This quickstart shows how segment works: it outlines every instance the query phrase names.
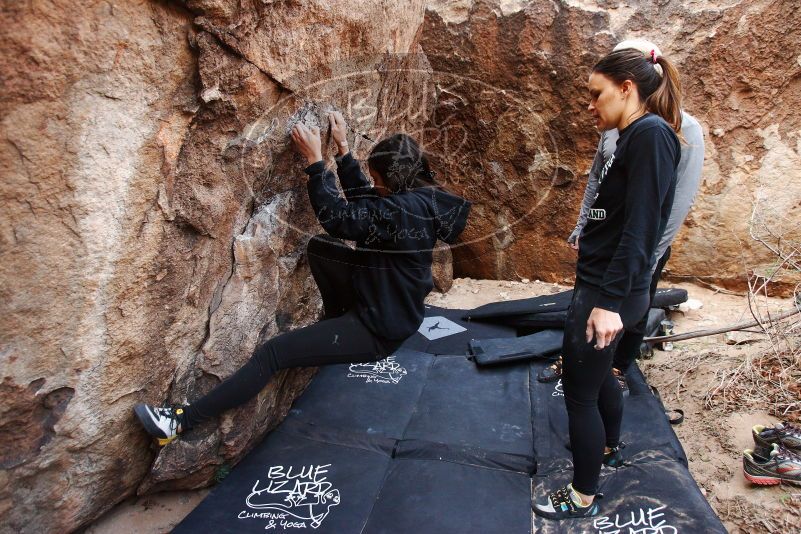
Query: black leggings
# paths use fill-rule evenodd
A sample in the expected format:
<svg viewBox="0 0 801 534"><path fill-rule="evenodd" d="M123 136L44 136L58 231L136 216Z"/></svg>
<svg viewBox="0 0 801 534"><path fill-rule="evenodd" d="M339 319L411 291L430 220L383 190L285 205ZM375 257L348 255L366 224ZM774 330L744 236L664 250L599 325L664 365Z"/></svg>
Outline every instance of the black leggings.
<svg viewBox="0 0 801 534"><path fill-rule="evenodd" d="M326 317L318 323L277 336L257 348L248 362L206 395L187 406L181 424L183 429L188 429L225 411L247 402L261 391L279 369L345 363L359 363L380 360L395 351L402 342L389 340L376 336L363 324L355 308L354 293L351 277L354 266L358 265L358 253L338 240L322 234L311 239L307 247L308 258L313 276L321 292Z"/></svg>
<svg viewBox="0 0 801 534"><path fill-rule="evenodd" d="M647 327L648 315L647 311L638 323L629 330L626 330L621 338L614 356L613 362L613 366L617 369L625 373L636 358L639 353L641 345L645 336L645 331ZM649 296L649 305L653 300L662 271L670 256L672 248L668 247L662 257L658 260L656 269L652 277Z"/></svg>
<svg viewBox="0 0 801 534"><path fill-rule="evenodd" d="M565 333L562 351L563 357L563 387L569 422L569 433L574 465L573 488L586 495L595 495L604 454L604 446L618 446L623 409L622 393L619 384L611 371L613 356L621 335L616 336L612 343L602 350L595 350L594 340L588 343L586 339L586 327L588 318L600 294L597 289L577 282L565 325ZM619 312L624 328L632 328L647 310L650 302L648 292L640 295L629 296L623 303Z"/></svg>

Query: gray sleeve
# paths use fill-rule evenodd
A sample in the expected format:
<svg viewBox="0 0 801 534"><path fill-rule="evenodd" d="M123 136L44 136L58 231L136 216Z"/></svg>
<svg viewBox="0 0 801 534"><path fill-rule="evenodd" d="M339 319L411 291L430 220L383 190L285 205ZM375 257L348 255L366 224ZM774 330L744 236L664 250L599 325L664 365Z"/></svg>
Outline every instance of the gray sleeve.
<svg viewBox="0 0 801 534"><path fill-rule="evenodd" d="M699 123L690 114L684 114L684 120L682 126L682 131L686 144L682 144L680 161L677 171L677 180L674 201L663 236L657 246L655 253L655 260L660 259L674 240L691 208L700 184L704 157L704 147L703 132Z"/></svg>
<svg viewBox="0 0 801 534"><path fill-rule="evenodd" d="M589 210L595 200L598 187L598 178L604 163L603 145L604 141L604 136L602 133L598 146L590 171L578 219L575 228L567 239L568 243L575 243L587 222Z"/></svg>

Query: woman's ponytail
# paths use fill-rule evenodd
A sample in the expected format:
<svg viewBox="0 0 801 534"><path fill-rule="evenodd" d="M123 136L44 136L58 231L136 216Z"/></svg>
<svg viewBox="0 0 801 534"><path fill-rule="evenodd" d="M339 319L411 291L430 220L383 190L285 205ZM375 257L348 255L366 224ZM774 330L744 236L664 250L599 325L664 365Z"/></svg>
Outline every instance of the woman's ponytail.
<svg viewBox="0 0 801 534"><path fill-rule="evenodd" d="M659 115L679 134L681 130L682 117L681 112L682 107L681 102L682 95L681 84L677 70L670 61L663 57L657 55L655 64L660 66L662 71L661 80L655 91L645 99L646 108L651 112Z"/></svg>

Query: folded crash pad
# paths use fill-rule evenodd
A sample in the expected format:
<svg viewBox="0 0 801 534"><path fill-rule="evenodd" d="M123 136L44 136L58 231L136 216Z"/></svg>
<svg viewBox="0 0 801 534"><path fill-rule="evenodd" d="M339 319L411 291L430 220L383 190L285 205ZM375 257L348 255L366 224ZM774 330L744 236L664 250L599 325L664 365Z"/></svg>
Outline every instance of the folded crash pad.
<svg viewBox="0 0 801 534"><path fill-rule="evenodd" d="M686 302L688 299L688 293L685 289L677 288L666 288L662 287L657 289L651 303L651 308L666 308Z"/></svg>
<svg viewBox="0 0 801 534"><path fill-rule="evenodd" d="M563 328L567 317L567 310L560 311L546 312L513 316L491 319L480 319L483 321L489 321L496 322L505 326L515 328L519 335L525 335L547 329ZM665 310L657 307L649 309L649 317L646 335L652 335L659 330L659 323L666 318Z"/></svg>
<svg viewBox="0 0 801 534"><path fill-rule="evenodd" d="M490 303L464 312L462 318L472 320L479 320L496 319L504 317L550 312L566 311L572 299L573 290L570 290L550 295L541 295L537 297Z"/></svg>
<svg viewBox="0 0 801 534"><path fill-rule="evenodd" d="M548 357L561 351L563 339L563 330L555 330L544 330L530 335L514 338L486 339L471 340L469 346L475 362L480 365L496 365L525 360Z"/></svg>

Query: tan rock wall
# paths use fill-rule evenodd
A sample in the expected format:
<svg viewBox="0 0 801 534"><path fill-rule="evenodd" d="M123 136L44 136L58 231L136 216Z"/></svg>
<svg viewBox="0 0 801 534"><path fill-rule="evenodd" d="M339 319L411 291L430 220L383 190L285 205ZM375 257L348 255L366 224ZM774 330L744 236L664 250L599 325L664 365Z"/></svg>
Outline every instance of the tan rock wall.
<svg viewBox="0 0 801 534"><path fill-rule="evenodd" d="M673 2L632 4L614 1L521 2L464 0L457 2L429 1L422 44L437 77L450 72L486 84L487 92L466 90L467 83L441 94L433 117L459 124L467 139L461 147L441 147L443 171L457 190L478 203L465 245L454 250L456 275L481 278L565 280L573 278L575 255L564 244L574 224L597 139L587 111L586 79L594 62L624 38L645 37L654 40L676 63L684 80L686 109L698 118L705 128L706 156L703 181L696 204L677 239L667 271L675 278L689 278L743 289L746 270L772 261L772 254L748 235L752 207L761 198L785 241L801 242L801 169L800 165L801 79L799 2L792 0L773 2ZM789 277L785 289L794 285Z"/></svg>
<svg viewBox="0 0 801 534"><path fill-rule="evenodd" d="M8 4L0 14L3 29L0 163L2 167L0 234L0 356L3 370L0 385L0 524L5 532L65 532L77 528L134 492L205 485L241 457L265 431L278 423L310 377L309 369L283 373L257 399L156 454L131 414L135 402L184 402L208 390L244 362L259 341L316 320L321 306L303 252L308 237L321 231L309 209L301 160L289 147L288 131L294 122L321 123L323 110L344 109L361 120L353 127L370 138L426 119L396 113L416 90L428 67L421 55L395 58L390 54L420 51L417 41L423 18L423 2L257 2L187 1L185 5L157 2L63 2ZM370 146L363 136L351 140L361 155ZM417 74L400 72L392 65L417 65Z"/></svg>

